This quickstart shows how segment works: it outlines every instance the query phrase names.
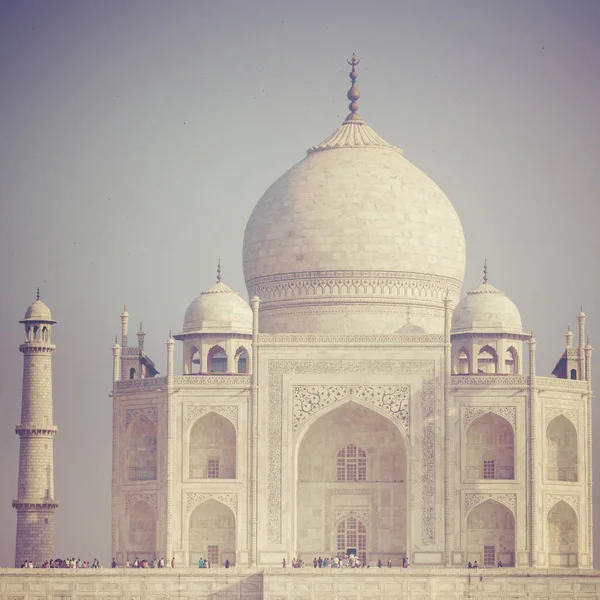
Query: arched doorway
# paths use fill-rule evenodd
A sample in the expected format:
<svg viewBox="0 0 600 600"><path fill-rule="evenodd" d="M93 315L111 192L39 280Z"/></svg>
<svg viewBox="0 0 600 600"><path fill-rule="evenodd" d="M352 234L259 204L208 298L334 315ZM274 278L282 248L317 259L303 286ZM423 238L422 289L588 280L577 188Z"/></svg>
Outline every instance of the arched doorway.
<svg viewBox="0 0 600 600"><path fill-rule="evenodd" d="M560 501L550 509L548 516L548 543L549 565L556 567L576 567L578 564L578 521L577 516L573 508L563 501Z"/></svg>
<svg viewBox="0 0 600 600"><path fill-rule="evenodd" d="M500 560L505 567L514 566L515 550L515 521L512 512L505 506L491 499L476 506L468 515L466 539L467 547L467 560L471 562L477 561L480 566L486 566L495 567Z"/></svg>
<svg viewBox="0 0 600 600"><path fill-rule="evenodd" d="M379 559L399 564L406 553L408 541L406 475L406 446L403 435L391 420L372 409L350 400L311 423L298 446L296 482L296 554L307 561L319 556L330 557L349 549L355 549L363 565Z"/></svg>
<svg viewBox="0 0 600 600"><path fill-rule="evenodd" d="M496 414L488 412L474 420L467 429L467 446L466 450L467 464L467 475L469 479L495 479L514 480L514 433L511 424L505 419Z"/></svg>
<svg viewBox="0 0 600 600"><path fill-rule="evenodd" d="M194 479L236 479L236 432L234 426L227 418L213 412L210 412L197 420L192 427L190 433L189 460L189 478Z"/></svg>
<svg viewBox="0 0 600 600"><path fill-rule="evenodd" d="M228 559L231 566L236 564L236 522L234 514L230 508L217 500L209 499L195 508L189 518L188 538L189 566L197 566L200 558L208 559L213 566L224 565Z"/></svg>
<svg viewBox="0 0 600 600"><path fill-rule="evenodd" d="M558 415L550 423L547 428L547 479L555 481L562 481L575 482L578 480L577 475L577 464L578 460L577 443L577 432L572 422L562 415Z"/></svg>
<svg viewBox="0 0 600 600"><path fill-rule="evenodd" d="M350 516L338 522L336 530L337 555L341 560L346 556L354 555L359 559L362 565L366 565L367 555L367 527L364 522L354 517Z"/></svg>
<svg viewBox="0 0 600 600"><path fill-rule="evenodd" d="M135 558L150 560L156 558L156 532L157 522L155 509L141 499L130 508L128 516L128 533L126 557L133 564Z"/></svg>

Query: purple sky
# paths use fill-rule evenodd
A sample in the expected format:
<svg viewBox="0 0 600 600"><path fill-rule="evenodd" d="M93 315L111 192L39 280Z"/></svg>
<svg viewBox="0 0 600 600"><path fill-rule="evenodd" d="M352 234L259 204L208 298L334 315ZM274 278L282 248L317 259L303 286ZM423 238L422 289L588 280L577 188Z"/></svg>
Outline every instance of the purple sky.
<svg viewBox="0 0 600 600"><path fill-rule="evenodd" d="M600 3L596 1L459 1L149 2L0 2L0 401L3 409L0 425L0 566L13 564L16 515L10 504L17 490L18 439L13 430L20 416L22 317L38 286L55 319L54 391L56 495L58 499L56 555L110 561L111 386L111 343L120 326L118 315L127 301L134 331L143 319L148 352L165 371L165 342L169 329L180 330L187 304L214 281L217 257L222 259L224 282L245 295L241 256L244 225L255 203L274 180L335 129L347 112L348 56L354 51L363 60L359 66L360 114L387 141L403 148L407 157L441 185L459 213L466 233L468 265L463 293L479 283L483 261L487 257L491 283L504 290L520 309L525 329L534 329L538 343L538 374L548 375L563 350L566 324L575 325L580 303L585 304L592 343L600 348L600 288L597 275L600 186ZM596 522L600 524L600 459L596 442ZM594 408L595 430L600 430L600 409ZM596 549L600 555L600 526L596 527Z"/></svg>

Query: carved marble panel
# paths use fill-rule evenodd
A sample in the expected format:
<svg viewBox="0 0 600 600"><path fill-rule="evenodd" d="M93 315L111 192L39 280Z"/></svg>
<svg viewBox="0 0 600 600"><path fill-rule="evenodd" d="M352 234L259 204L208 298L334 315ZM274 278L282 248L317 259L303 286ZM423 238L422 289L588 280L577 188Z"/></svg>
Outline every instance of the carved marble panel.
<svg viewBox="0 0 600 600"><path fill-rule="evenodd" d="M195 421L198 418L210 412L213 412L221 415L228 419L233 425L237 432L238 422L238 407L230 405L218 406L191 404L187 406L185 413L185 429L187 429L191 422Z"/></svg>
<svg viewBox="0 0 600 600"><path fill-rule="evenodd" d="M544 494L544 513L547 515L551 508L559 502L563 501L570 505L575 511L578 517L580 513L580 496L576 495Z"/></svg>
<svg viewBox="0 0 600 600"><path fill-rule="evenodd" d="M516 406L495 406L463 406L463 421L465 428L466 428L477 418L489 412L499 415L508 421L513 427L513 429L516 428Z"/></svg>
<svg viewBox="0 0 600 600"><path fill-rule="evenodd" d="M151 506L156 509L157 505L157 492L149 492L147 493L133 493L125 495L125 512L127 513L133 505L140 501L145 502Z"/></svg>
<svg viewBox="0 0 600 600"><path fill-rule="evenodd" d="M337 385L335 386L297 386L293 388L293 428L294 434L303 422L310 416L318 412L324 408L351 396L361 401L383 409L390 413L402 426L407 435L409 434L409 411L410 387L406 385L398 386L363 386Z"/></svg>
<svg viewBox="0 0 600 600"><path fill-rule="evenodd" d="M489 499L493 500L505 506L510 509L514 516L516 516L517 497L517 493L466 493L464 497L464 502L463 507L465 515L475 506Z"/></svg>
<svg viewBox="0 0 600 600"><path fill-rule="evenodd" d="M576 431L579 435L579 410L562 407L546 407L544 413L544 420L545 428L547 428L550 422L555 418L560 415L562 415L566 418L573 423Z"/></svg>
<svg viewBox="0 0 600 600"><path fill-rule="evenodd" d="M126 409L125 416L125 427L128 428L129 426L137 417L142 415L145 416L156 425L158 422L158 406L152 406L150 407L134 408L130 408Z"/></svg>
<svg viewBox="0 0 600 600"><path fill-rule="evenodd" d="M233 513L237 516L237 509L238 495L235 493L198 493L186 492L184 495L184 506L186 515L190 513L195 507L209 499L217 500L232 509Z"/></svg>

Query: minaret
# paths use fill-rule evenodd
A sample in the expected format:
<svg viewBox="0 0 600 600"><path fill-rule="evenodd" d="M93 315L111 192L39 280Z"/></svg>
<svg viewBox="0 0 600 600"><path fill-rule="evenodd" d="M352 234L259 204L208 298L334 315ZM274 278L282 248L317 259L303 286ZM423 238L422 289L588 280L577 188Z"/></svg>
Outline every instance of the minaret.
<svg viewBox="0 0 600 600"><path fill-rule="evenodd" d="M19 322L25 325L25 341L19 348L24 356L22 396L21 424L16 427L16 432L20 437L18 489L17 499L12 502L17 511L17 521L15 566L20 568L25 561L32 561L35 567L54 557L54 512L59 503L54 499L53 440L58 428L52 424L52 357L55 347L51 342L51 328L56 322L52 318L49 308L40 300L38 287L37 300L27 309L24 319Z"/></svg>

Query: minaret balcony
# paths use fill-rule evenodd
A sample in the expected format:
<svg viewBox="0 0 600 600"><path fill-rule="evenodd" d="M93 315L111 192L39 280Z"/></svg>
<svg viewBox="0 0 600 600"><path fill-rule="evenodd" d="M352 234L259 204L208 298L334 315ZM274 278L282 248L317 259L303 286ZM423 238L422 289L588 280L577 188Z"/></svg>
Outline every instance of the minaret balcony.
<svg viewBox="0 0 600 600"><path fill-rule="evenodd" d="M15 427L15 434L22 436L49 436L54 437L58 430L58 426L37 426L33 424L22 424Z"/></svg>

